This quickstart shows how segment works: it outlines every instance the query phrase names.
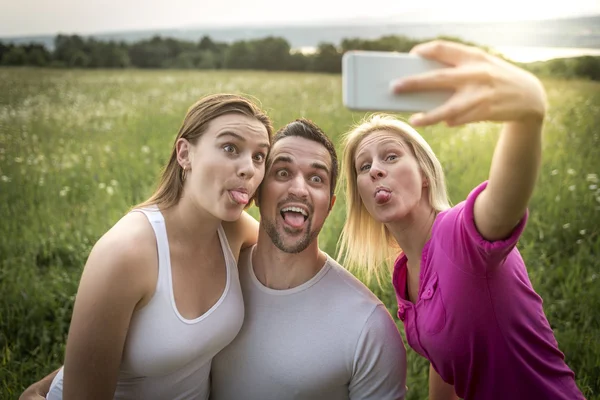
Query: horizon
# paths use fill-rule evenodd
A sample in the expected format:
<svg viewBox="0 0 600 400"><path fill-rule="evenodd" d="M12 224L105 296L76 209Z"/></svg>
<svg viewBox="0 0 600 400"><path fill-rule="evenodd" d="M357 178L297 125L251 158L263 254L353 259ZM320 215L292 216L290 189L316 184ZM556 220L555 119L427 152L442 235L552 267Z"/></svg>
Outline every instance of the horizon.
<svg viewBox="0 0 600 400"><path fill-rule="evenodd" d="M363 3L353 0L346 2L342 8L317 0L305 0L303 9L290 13L285 10L285 5L275 0L256 0L251 5L240 0L233 0L225 4L199 5L192 0L171 0L167 6L158 0L90 0L84 4L74 0L58 0L52 3L30 4L40 2L36 0L25 0L20 3L5 5L0 8L0 38L21 38L70 34L85 36L164 30L176 30L213 29L302 26L330 24L334 26L346 23L364 24L376 22L413 24L446 23L469 24L541 21L600 16L600 3L595 0L573 0L567 4L549 4L539 0L534 0L524 3L520 0L508 0L483 7L473 0L456 0L449 9L442 0L422 0L419 5L401 4L392 0L371 0L369 9L365 9ZM311 9L318 9L319 17L315 18ZM32 5L36 10L35 15L30 12ZM119 8L120 14L110 11ZM115 7L110 7L111 1Z"/></svg>

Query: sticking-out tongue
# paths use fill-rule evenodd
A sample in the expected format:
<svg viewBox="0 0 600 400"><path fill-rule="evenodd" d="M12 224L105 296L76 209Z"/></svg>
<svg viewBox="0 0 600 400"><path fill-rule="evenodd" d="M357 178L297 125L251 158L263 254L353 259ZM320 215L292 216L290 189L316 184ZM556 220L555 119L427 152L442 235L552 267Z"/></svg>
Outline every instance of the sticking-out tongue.
<svg viewBox="0 0 600 400"><path fill-rule="evenodd" d="M234 200L236 202L243 205L247 204L249 201L249 197L248 193L243 192L235 190L231 190L230 192L232 197Z"/></svg>
<svg viewBox="0 0 600 400"><path fill-rule="evenodd" d="M387 191L383 190L381 190L377 192L375 196L375 200L377 204L383 204L387 202L391 197L391 193Z"/></svg>
<svg viewBox="0 0 600 400"><path fill-rule="evenodd" d="M303 215L299 213L295 212L285 212L284 214L283 212L284 218L284 219L287 223L293 227L297 228L302 226L305 220Z"/></svg>

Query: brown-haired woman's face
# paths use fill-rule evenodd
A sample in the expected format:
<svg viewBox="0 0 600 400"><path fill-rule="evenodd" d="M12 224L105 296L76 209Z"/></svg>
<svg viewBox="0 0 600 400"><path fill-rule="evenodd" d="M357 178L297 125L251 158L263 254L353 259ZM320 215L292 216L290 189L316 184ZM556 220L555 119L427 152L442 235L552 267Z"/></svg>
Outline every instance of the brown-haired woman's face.
<svg viewBox="0 0 600 400"><path fill-rule="evenodd" d="M241 213L251 199L262 180L265 173L265 160L269 150L269 137L266 127L257 119L240 114L233 113L220 116L209 122L208 128L200 137L194 145L189 145L188 170L184 186L184 195L190 195L198 205L219 219L226 221L233 221L239 218Z"/></svg>

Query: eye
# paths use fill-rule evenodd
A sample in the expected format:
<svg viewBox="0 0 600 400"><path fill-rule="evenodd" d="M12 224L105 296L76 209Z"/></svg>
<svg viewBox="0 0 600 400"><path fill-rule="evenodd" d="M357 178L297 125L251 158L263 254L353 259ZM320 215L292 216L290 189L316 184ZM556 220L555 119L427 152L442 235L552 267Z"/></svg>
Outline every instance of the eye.
<svg viewBox="0 0 600 400"><path fill-rule="evenodd" d="M280 178L284 178L288 176L289 174L287 170L283 169L276 171L276 176Z"/></svg>
<svg viewBox="0 0 600 400"><path fill-rule="evenodd" d="M232 144L225 144L222 148L226 153L237 154L238 151L236 146Z"/></svg>
<svg viewBox="0 0 600 400"><path fill-rule="evenodd" d="M266 155L263 153L256 153L253 158L257 163L261 163L265 161Z"/></svg>
<svg viewBox="0 0 600 400"><path fill-rule="evenodd" d="M390 154L384 159L387 161L392 161L398 158L399 157L395 154Z"/></svg>
<svg viewBox="0 0 600 400"><path fill-rule="evenodd" d="M316 183L322 183L323 181L323 180L320 176L316 175L315 175L310 178L310 180L311 182Z"/></svg>
<svg viewBox="0 0 600 400"><path fill-rule="evenodd" d="M361 172L368 171L370 168L371 164L366 163L361 166L360 165L359 172Z"/></svg>

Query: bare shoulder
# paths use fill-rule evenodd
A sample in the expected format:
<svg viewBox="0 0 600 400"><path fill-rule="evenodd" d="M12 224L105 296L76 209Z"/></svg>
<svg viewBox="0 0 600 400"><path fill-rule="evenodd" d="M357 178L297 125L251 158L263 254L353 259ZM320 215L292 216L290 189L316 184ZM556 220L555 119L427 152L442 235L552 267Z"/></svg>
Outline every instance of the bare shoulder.
<svg viewBox="0 0 600 400"><path fill-rule="evenodd" d="M131 282L133 290L139 289L142 297L148 295L147 291L152 289L158 272L150 273L157 270L158 260L156 238L152 226L144 214L137 212L133 212L124 216L96 242L90 254L83 273L92 274L97 278L102 278L124 282Z"/></svg>
<svg viewBox="0 0 600 400"><path fill-rule="evenodd" d="M245 211L244 211L238 220L230 222L223 222L222 225L231 249L237 260L241 251L254 245L258 238L258 232L259 222L253 217Z"/></svg>

